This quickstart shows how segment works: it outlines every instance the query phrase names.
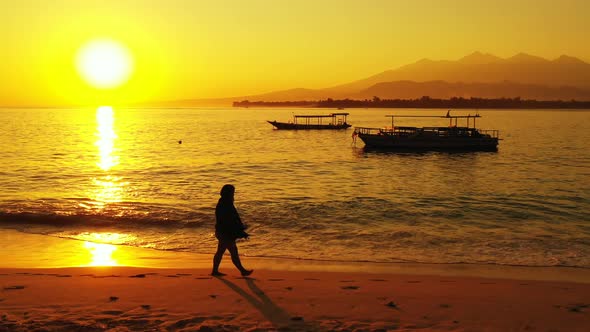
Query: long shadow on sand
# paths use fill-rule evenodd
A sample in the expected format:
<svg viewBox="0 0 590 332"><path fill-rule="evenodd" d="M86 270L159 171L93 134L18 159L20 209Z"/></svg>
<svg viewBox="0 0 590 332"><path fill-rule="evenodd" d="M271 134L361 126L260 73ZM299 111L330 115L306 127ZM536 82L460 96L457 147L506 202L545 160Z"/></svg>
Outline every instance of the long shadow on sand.
<svg viewBox="0 0 590 332"><path fill-rule="evenodd" d="M301 317L291 317L288 312L278 306L255 284L255 279L249 278L244 278L249 288L256 296L254 296L230 281L223 278L216 278L241 296L255 308L260 311L263 315L275 328L283 330L285 329L313 331L313 330L317 330L307 323L304 323Z"/></svg>

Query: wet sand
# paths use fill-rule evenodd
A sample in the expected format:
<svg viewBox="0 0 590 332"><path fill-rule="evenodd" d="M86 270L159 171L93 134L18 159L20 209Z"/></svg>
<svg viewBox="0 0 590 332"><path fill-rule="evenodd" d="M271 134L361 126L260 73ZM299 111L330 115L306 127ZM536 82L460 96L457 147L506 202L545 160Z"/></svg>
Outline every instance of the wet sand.
<svg viewBox="0 0 590 332"><path fill-rule="evenodd" d="M226 256L220 269L228 275L220 279L209 276L210 256L123 247L117 247L118 256L143 267L42 267L64 265L64 256L75 252L81 241L48 239L46 252L53 254L56 260L37 260L44 255L38 252L18 252L13 248L3 254L0 272L0 331L330 331L406 331L415 330L438 331L587 331L590 324L590 279L588 271L581 269L555 268L525 268L498 266L346 263L259 259L244 256L245 265L256 270L250 278L242 278Z"/></svg>

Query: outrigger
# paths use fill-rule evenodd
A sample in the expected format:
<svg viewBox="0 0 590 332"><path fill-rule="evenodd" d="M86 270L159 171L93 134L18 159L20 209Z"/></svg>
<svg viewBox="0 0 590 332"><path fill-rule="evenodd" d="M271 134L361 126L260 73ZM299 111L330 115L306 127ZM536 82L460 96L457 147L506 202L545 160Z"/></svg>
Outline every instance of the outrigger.
<svg viewBox="0 0 590 332"><path fill-rule="evenodd" d="M346 122L349 113L332 113L328 115L294 115L293 122L288 122L266 121L278 129L298 130L319 129L346 129L352 126ZM323 119L330 119L329 123L324 123Z"/></svg>
<svg viewBox="0 0 590 332"><path fill-rule="evenodd" d="M449 111L446 116L406 115L386 115L391 118L391 127L387 128L378 128L356 127L353 136L357 136L365 143L365 147L371 149L395 149L418 150L462 150L485 151L496 151L499 140L499 130L480 130L475 128L476 119L482 117L478 114L472 115L451 116ZM394 118L445 118L449 119L449 126L441 127L417 127L395 126ZM460 127L457 125L458 119L467 119L467 127ZM473 119L473 126L470 126Z"/></svg>

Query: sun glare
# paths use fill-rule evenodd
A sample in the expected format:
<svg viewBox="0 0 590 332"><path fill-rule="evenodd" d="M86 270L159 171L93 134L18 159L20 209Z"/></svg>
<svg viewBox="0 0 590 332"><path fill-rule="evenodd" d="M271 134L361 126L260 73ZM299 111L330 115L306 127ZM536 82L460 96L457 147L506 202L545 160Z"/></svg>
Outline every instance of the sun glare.
<svg viewBox="0 0 590 332"><path fill-rule="evenodd" d="M91 256L90 266L118 266L117 262L113 259L112 254L117 248L116 246L108 244L95 243L86 241L83 246L90 252Z"/></svg>
<svg viewBox="0 0 590 332"><path fill-rule="evenodd" d="M103 170L107 171L118 164L118 157L113 155L115 150L114 145L117 136L114 130L114 113L112 107L108 106L102 106L97 109L96 117L97 123L97 131L96 135L98 139L95 143L99 150L99 162L96 164Z"/></svg>
<svg viewBox="0 0 590 332"><path fill-rule="evenodd" d="M80 75L91 85L97 88L104 89L114 88L126 82L129 78L133 70L133 61L129 50L124 46L118 42L111 40L104 39L91 41L81 47L77 54L76 63L77 69Z"/></svg>

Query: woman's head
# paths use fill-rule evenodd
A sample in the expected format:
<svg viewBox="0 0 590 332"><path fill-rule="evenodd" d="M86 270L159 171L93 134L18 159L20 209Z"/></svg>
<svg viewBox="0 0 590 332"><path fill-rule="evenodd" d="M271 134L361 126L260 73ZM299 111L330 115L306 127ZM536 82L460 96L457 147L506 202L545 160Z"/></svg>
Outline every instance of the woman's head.
<svg viewBox="0 0 590 332"><path fill-rule="evenodd" d="M234 186L230 184L227 184L223 186L220 192L221 197L224 198L233 198L235 192L235 188Z"/></svg>

